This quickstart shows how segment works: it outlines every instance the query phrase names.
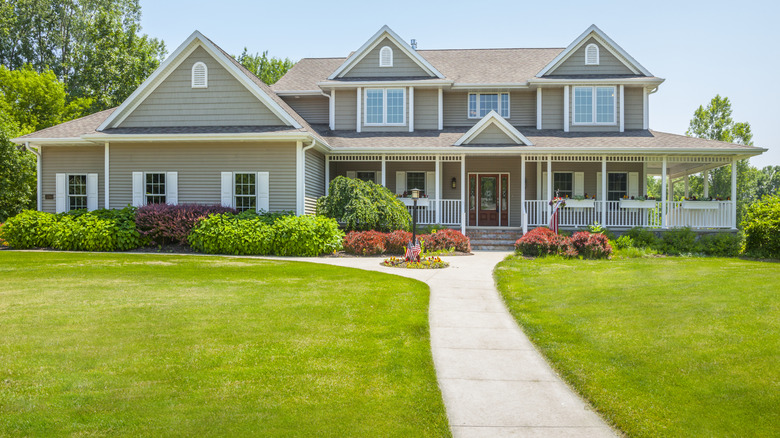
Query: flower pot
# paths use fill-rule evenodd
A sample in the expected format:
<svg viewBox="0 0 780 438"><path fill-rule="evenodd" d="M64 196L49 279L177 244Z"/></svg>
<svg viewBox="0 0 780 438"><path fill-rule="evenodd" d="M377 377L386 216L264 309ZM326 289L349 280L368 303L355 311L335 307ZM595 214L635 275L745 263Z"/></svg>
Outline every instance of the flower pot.
<svg viewBox="0 0 780 438"><path fill-rule="evenodd" d="M565 199L566 207L571 208L593 208L595 204L595 199L585 199L581 200L569 199Z"/></svg>
<svg viewBox="0 0 780 438"><path fill-rule="evenodd" d="M692 201L684 200L681 206L685 209L718 209L721 201Z"/></svg>
<svg viewBox="0 0 780 438"><path fill-rule="evenodd" d="M656 200L641 200L621 199L620 202L620 208L643 209L650 209L656 207Z"/></svg>

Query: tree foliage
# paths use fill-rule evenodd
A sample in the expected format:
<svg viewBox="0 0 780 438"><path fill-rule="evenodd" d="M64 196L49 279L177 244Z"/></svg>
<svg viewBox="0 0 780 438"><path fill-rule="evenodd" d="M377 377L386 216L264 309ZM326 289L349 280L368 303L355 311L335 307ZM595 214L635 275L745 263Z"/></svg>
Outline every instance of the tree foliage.
<svg viewBox="0 0 780 438"><path fill-rule="evenodd" d="M0 223L4 222L8 217L16 215L23 210L34 206L36 181L35 176L35 158L30 152L20 150L8 140L14 137L19 130L19 126L16 120L12 117L7 104L4 100L0 99Z"/></svg>
<svg viewBox="0 0 780 438"><path fill-rule="evenodd" d="M411 217L404 204L399 200L386 188L372 182L338 176L330 183L328 196L320 198L317 203L317 214L333 218L344 224L346 231L361 230L391 231L398 230L408 230L411 225Z"/></svg>
<svg viewBox="0 0 780 438"><path fill-rule="evenodd" d="M241 55L234 58L242 65L268 85L274 84L288 71L296 64L288 58L282 59L268 56L268 50L261 53L250 54L245 46Z"/></svg>

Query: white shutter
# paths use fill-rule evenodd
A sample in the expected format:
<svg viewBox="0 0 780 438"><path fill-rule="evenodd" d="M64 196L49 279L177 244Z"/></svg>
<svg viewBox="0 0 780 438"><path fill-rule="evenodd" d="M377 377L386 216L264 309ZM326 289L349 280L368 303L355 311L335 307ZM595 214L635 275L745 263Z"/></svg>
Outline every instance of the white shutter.
<svg viewBox="0 0 780 438"><path fill-rule="evenodd" d="M395 189L396 194L403 194L406 190L406 172L402 171L396 171L396 191Z"/></svg>
<svg viewBox="0 0 780 438"><path fill-rule="evenodd" d="M267 213L270 209L270 193L269 188L270 178L269 172L257 172L257 184L256 188L257 192L257 206L258 212L262 210Z"/></svg>
<svg viewBox="0 0 780 438"><path fill-rule="evenodd" d="M425 193L428 197L432 199L436 197L435 189L436 185L436 174L434 171L426 172L426 182Z"/></svg>
<svg viewBox="0 0 780 438"><path fill-rule="evenodd" d="M584 172L574 172L573 185L573 196L584 196Z"/></svg>
<svg viewBox="0 0 780 438"><path fill-rule="evenodd" d="M376 171L378 172L375 172L376 181L375 181L376 183L381 185L382 183L382 172L380 171Z"/></svg>
<svg viewBox="0 0 780 438"><path fill-rule="evenodd" d="M549 200L548 194L547 177L548 173L546 172L542 172L542 199L545 200Z"/></svg>
<svg viewBox="0 0 780 438"><path fill-rule="evenodd" d="M136 207L140 207L144 205L144 189L143 172L132 172L132 205Z"/></svg>
<svg viewBox="0 0 780 438"><path fill-rule="evenodd" d="M67 207L66 197L67 193L67 175L63 173L59 173L55 175L56 185L56 193L55 197L56 201L55 213L62 213L66 211Z"/></svg>
<svg viewBox="0 0 780 438"><path fill-rule="evenodd" d="M628 172L628 197L634 197L639 196L639 172Z"/></svg>
<svg viewBox="0 0 780 438"><path fill-rule="evenodd" d="M233 172L221 172L221 205L225 207L233 207Z"/></svg>
<svg viewBox="0 0 780 438"><path fill-rule="evenodd" d="M170 205L178 205L178 172L166 172L166 203Z"/></svg>
<svg viewBox="0 0 780 438"><path fill-rule="evenodd" d="M86 186L87 196L87 207L88 211L93 211L98 209L98 173L88 173L87 176Z"/></svg>
<svg viewBox="0 0 780 438"><path fill-rule="evenodd" d="M349 178L353 179L357 178L356 171L347 171L346 173L346 177Z"/></svg>
<svg viewBox="0 0 780 438"><path fill-rule="evenodd" d="M597 172L597 200L601 200L605 199L604 192L603 194L602 179L602 172Z"/></svg>

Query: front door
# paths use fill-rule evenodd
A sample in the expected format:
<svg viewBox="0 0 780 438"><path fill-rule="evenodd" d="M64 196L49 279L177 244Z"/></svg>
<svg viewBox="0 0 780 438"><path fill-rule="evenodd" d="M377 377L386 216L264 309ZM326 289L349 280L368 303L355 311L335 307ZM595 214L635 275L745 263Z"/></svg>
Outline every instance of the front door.
<svg viewBox="0 0 780 438"><path fill-rule="evenodd" d="M509 188L508 179L508 174L472 174L469 178L469 226L508 226L508 203L509 197L508 192Z"/></svg>

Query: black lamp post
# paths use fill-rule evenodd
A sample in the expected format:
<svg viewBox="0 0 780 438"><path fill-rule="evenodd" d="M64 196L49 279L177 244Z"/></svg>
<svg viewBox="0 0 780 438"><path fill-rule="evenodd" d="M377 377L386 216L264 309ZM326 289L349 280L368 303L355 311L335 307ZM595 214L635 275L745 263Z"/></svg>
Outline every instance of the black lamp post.
<svg viewBox="0 0 780 438"><path fill-rule="evenodd" d="M411 190L411 197L413 201L413 232L411 245L416 245L416 234L417 212L417 201L419 198L420 193L420 189L415 188Z"/></svg>

